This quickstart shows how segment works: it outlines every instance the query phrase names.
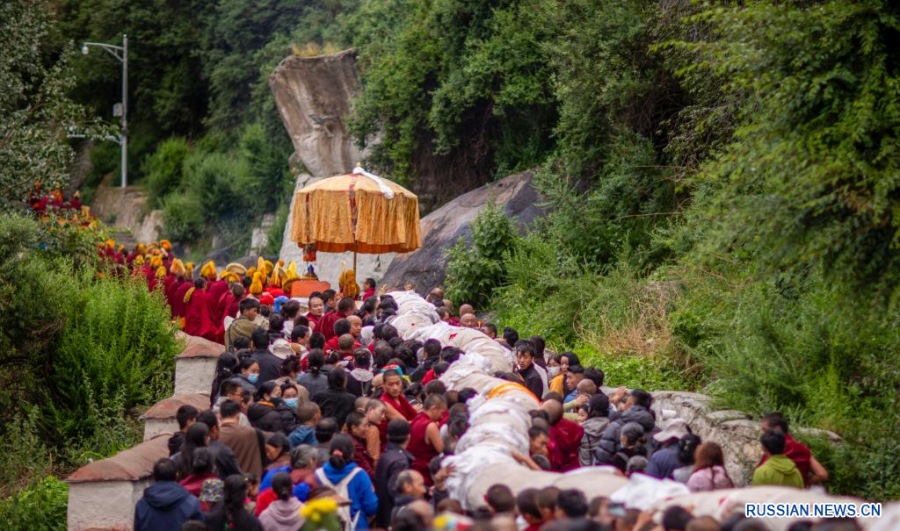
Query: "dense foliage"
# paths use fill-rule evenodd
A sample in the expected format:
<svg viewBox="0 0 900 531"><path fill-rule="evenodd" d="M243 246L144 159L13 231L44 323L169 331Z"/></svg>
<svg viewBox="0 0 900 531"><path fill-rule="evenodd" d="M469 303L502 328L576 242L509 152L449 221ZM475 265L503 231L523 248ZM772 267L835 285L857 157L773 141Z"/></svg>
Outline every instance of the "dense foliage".
<svg viewBox="0 0 900 531"><path fill-rule="evenodd" d="M502 285L485 297L501 324L549 336L556 349L571 348L606 370L611 383L700 390L716 396L722 405L756 413L783 409L797 424L837 431L846 441L836 448L811 440L832 475L830 490L880 499L900 497L896 464L887 457L896 451L900 373L898 358L897 197L900 64L891 52L900 42L900 13L886 1L702 3L596 2L548 2L543 8L557 33L539 45L551 70L558 115L552 149L544 160L537 181L552 210L533 233L508 251ZM451 255L451 269L470 259L459 249Z"/></svg>
<svg viewBox="0 0 900 531"><path fill-rule="evenodd" d="M168 310L160 296L147 291L145 282L96 273L98 240L103 232L84 231L75 239L57 237L31 217L6 214L0 218L0 309L7 318L0 335L0 384L5 390L0 401L0 498L25 489L0 504L0 514L9 529L32 528L23 522L43 514L33 525L65 526L66 489L53 483L53 478L35 482L53 473L62 476L93 459L106 457L141 441L142 430L135 411L171 394L174 357L181 349L170 324ZM79 265L72 259L79 256L85 258Z"/></svg>

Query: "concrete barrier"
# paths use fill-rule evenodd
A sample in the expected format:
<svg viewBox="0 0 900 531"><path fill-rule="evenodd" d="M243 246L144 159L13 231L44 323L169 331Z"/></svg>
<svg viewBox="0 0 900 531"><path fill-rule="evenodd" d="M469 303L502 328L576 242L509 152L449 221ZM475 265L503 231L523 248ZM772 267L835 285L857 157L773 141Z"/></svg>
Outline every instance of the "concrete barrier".
<svg viewBox="0 0 900 531"><path fill-rule="evenodd" d="M168 436L162 435L119 453L112 457L91 463L79 469L65 480L69 483L67 526L68 531L109 530L132 530L135 507L138 500L142 497L144 489L149 485L153 466L156 461L168 456L167 442Z"/></svg>
<svg viewBox="0 0 900 531"><path fill-rule="evenodd" d="M225 349L223 345L198 337L189 336L182 334L186 342L185 348L176 358L174 395L210 394L218 358Z"/></svg>

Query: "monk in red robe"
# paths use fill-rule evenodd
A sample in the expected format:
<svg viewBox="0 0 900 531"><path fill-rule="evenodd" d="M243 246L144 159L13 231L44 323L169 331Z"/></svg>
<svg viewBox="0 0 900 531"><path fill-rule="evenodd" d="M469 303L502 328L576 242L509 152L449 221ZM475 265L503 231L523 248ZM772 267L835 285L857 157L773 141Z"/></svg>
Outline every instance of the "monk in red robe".
<svg viewBox="0 0 900 531"><path fill-rule="evenodd" d="M316 331L323 334L327 340L335 336L334 323L341 319L344 319L352 315L355 309L355 302L350 298L342 298L338 303L336 311L324 315L320 321Z"/></svg>
<svg viewBox="0 0 900 531"><path fill-rule="evenodd" d="M211 320L208 313L208 294L205 288L205 280L199 279L194 282L194 287L187 292L184 299L185 305L185 317L184 332L189 335L206 338L211 341L215 341L216 337L216 329Z"/></svg>
<svg viewBox="0 0 900 531"><path fill-rule="evenodd" d="M579 467L579 450L584 433L583 428L577 423L563 418L563 407L561 403L555 400L547 400L540 408L547 412L550 418L550 439L548 447L551 470L557 472L565 472Z"/></svg>

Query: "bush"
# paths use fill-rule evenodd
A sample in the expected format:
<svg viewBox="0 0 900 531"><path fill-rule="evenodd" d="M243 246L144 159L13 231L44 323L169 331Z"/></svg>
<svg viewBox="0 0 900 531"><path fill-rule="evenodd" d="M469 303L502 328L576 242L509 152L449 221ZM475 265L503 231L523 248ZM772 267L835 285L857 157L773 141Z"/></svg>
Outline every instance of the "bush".
<svg viewBox="0 0 900 531"><path fill-rule="evenodd" d="M215 153L195 151L186 158L184 166L184 174L185 192L200 199L200 211L206 221L213 221L223 215L231 213L241 205L240 196L236 187L236 183L240 175L247 172L246 162L241 159L222 153Z"/></svg>
<svg viewBox="0 0 900 531"><path fill-rule="evenodd" d="M168 196L163 205L163 236L171 240L181 242L194 242L204 233L205 223L201 200L195 193L179 193Z"/></svg>
<svg viewBox="0 0 900 531"><path fill-rule="evenodd" d="M477 217L472 225L471 245L467 245L463 238L447 251L447 297L460 303L471 303L477 308L484 308L490 300L493 290L506 281L506 272L505 257L514 248L519 237L514 226L501 207L489 204Z"/></svg>
<svg viewBox="0 0 900 531"><path fill-rule="evenodd" d="M138 405L149 404L171 394L174 359L180 348L169 320L169 310L157 293L149 293L141 281L123 281L114 278L92 280L86 272L76 279L81 288L69 298L60 300L66 321L53 362L53 370L45 390L47 395L44 414L52 422L57 441L80 440L98 435L110 415L124 415Z"/></svg>
<svg viewBox="0 0 900 531"><path fill-rule="evenodd" d="M174 191L181 185L183 174L182 167L190 149L186 140L180 137L172 137L162 142L154 153L145 160L144 171L147 175L148 190L151 202L155 206L162 206L164 198L169 194Z"/></svg>
<svg viewBox="0 0 900 531"><path fill-rule="evenodd" d="M50 476L45 478L35 485L22 491L10 498L0 502L0 519L3 523L5 529L14 530L49 531L65 530L67 525L67 514L68 484L54 477Z"/></svg>

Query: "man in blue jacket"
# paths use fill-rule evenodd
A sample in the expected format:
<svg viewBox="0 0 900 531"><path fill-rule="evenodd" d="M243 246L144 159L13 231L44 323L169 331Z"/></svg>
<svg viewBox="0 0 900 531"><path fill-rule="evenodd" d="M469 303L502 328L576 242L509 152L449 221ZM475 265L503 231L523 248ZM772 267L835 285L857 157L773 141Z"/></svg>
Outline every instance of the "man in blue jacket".
<svg viewBox="0 0 900 531"><path fill-rule="evenodd" d="M192 495L183 487L176 482L176 467L174 461L166 458L159 460L154 466L152 475L153 483L145 490L142 498L138 501L135 511L134 531L166 531L180 528L187 520L203 520L201 507L197 498Z"/></svg>

